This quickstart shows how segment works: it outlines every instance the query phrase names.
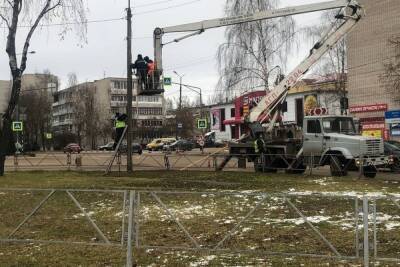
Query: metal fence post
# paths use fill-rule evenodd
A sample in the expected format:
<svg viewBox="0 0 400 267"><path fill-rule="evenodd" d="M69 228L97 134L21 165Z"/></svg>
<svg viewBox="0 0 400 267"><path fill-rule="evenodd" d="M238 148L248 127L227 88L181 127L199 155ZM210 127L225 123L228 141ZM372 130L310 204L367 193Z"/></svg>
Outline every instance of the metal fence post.
<svg viewBox="0 0 400 267"><path fill-rule="evenodd" d="M311 176L313 175L314 159L314 155L315 154L311 153L309 167L310 165L310 169L309 174Z"/></svg>
<svg viewBox="0 0 400 267"><path fill-rule="evenodd" d="M67 162L68 170L70 170L71 166L71 153L67 153Z"/></svg>
<svg viewBox="0 0 400 267"><path fill-rule="evenodd" d="M17 171L18 169L18 155L16 154L14 154L14 170Z"/></svg>
<svg viewBox="0 0 400 267"><path fill-rule="evenodd" d="M360 166L359 167L359 178L360 180L363 176L364 170L363 165L364 167L363 157L361 153L359 157L359 162Z"/></svg>
<svg viewBox="0 0 400 267"><path fill-rule="evenodd" d="M133 265L132 245L132 240L133 220L133 207L134 201L135 191L130 191L129 202L129 210L128 229L127 249L127 256L126 263L126 267L132 267Z"/></svg>
<svg viewBox="0 0 400 267"><path fill-rule="evenodd" d="M364 238L363 242L364 258L363 256L364 267L368 267L369 265L369 235L368 231L369 231L368 227L369 223L369 217L368 219L369 213L369 208L368 201L368 197L364 196L363 199L363 214Z"/></svg>

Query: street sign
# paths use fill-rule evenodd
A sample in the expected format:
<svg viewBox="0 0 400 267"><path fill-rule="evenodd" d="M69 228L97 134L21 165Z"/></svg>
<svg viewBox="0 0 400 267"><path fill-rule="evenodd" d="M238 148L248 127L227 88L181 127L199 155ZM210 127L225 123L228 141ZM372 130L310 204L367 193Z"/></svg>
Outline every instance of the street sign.
<svg viewBox="0 0 400 267"><path fill-rule="evenodd" d="M46 139L52 139L52 133L46 133Z"/></svg>
<svg viewBox="0 0 400 267"><path fill-rule="evenodd" d="M182 123L178 123L177 127L180 129L182 129L183 128L183 124Z"/></svg>
<svg viewBox="0 0 400 267"><path fill-rule="evenodd" d="M12 130L15 132L22 132L23 130L23 122L16 121L12 123Z"/></svg>
<svg viewBox="0 0 400 267"><path fill-rule="evenodd" d="M386 123L391 124L396 124L400 123L400 110L394 110L396 111L391 111L385 112L385 115Z"/></svg>
<svg viewBox="0 0 400 267"><path fill-rule="evenodd" d="M207 127L207 120L205 119L199 119L197 122L197 128L200 129L206 129Z"/></svg>
<svg viewBox="0 0 400 267"><path fill-rule="evenodd" d="M171 77L164 77L164 86L171 86L172 85L172 81Z"/></svg>

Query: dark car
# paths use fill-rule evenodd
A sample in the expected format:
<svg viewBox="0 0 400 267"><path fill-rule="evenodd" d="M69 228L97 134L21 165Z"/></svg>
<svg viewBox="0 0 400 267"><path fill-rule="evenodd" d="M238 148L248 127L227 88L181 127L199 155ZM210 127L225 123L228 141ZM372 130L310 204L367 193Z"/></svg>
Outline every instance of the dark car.
<svg viewBox="0 0 400 267"><path fill-rule="evenodd" d="M136 143L132 143L132 153L136 153L140 155L141 155L143 151L142 150L142 146L140 144ZM127 146L126 144L122 144L121 143L120 148L121 153L127 153Z"/></svg>
<svg viewBox="0 0 400 267"><path fill-rule="evenodd" d="M397 147L400 149L400 141L390 140L386 142Z"/></svg>
<svg viewBox="0 0 400 267"><path fill-rule="evenodd" d="M98 147L99 150L107 151L111 151L113 150L114 142L110 142L105 145L101 146Z"/></svg>
<svg viewBox="0 0 400 267"><path fill-rule="evenodd" d="M174 151L178 150L183 151L190 151L195 147L195 143L189 140L188 140L180 139L182 140L178 140L168 145L164 145L163 150L168 151Z"/></svg>
<svg viewBox="0 0 400 267"><path fill-rule="evenodd" d="M72 143L68 144L68 145L64 147L63 151L65 152L63 153L79 153L83 150L78 144L74 143Z"/></svg>
<svg viewBox="0 0 400 267"><path fill-rule="evenodd" d="M384 149L385 155L389 156L391 162L390 166L389 166L391 170L396 172L400 172L400 148L390 142L385 142L384 145Z"/></svg>

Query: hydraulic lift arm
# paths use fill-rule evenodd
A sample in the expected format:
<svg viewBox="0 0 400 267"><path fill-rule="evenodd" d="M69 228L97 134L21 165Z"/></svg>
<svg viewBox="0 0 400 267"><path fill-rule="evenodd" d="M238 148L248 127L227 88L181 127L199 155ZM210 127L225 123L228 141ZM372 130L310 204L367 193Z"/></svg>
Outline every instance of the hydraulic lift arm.
<svg viewBox="0 0 400 267"><path fill-rule="evenodd" d="M284 79L271 91L262 99L260 101L258 105L252 109L247 120L251 123L257 122L262 123L269 121L269 126L267 131L270 131L274 125L280 113L280 105L284 102L290 88L294 86L311 67L355 26L364 15L363 8L354 1L352 1L348 6L349 8L338 14L337 18L344 21L339 27L335 26L328 30L314 46L310 52L310 55L304 60Z"/></svg>
<svg viewBox="0 0 400 267"><path fill-rule="evenodd" d="M259 12L252 14L245 14L239 16L206 20L199 22L192 23L162 28L156 28L154 31L154 56L156 64L156 72L161 76L163 72L162 61L162 49L165 44L163 42L163 35L167 33L186 32L191 32L191 33L182 37L173 40L172 42L178 42L187 38L203 33L205 30L215 28L238 24L287 16L313 12L348 7L359 9L359 6L356 0L335 0L326 2L304 5L283 8L274 10L270 10ZM163 91L163 83L155 83L160 88L154 88L154 89Z"/></svg>

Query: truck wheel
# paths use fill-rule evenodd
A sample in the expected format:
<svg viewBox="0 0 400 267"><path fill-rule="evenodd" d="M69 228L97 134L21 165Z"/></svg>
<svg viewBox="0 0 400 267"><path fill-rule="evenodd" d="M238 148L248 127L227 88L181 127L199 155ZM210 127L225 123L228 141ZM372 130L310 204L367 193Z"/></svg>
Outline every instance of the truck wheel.
<svg viewBox="0 0 400 267"><path fill-rule="evenodd" d="M366 166L365 168L364 166L363 173L366 178L375 178L377 174L377 170L375 166Z"/></svg>
<svg viewBox="0 0 400 267"><path fill-rule="evenodd" d="M345 176L347 175L347 171L345 168L344 160L341 159L340 156L331 156L330 163L330 167L331 175L335 177L340 177Z"/></svg>

